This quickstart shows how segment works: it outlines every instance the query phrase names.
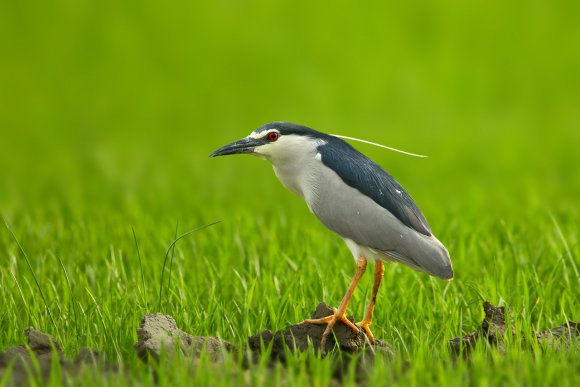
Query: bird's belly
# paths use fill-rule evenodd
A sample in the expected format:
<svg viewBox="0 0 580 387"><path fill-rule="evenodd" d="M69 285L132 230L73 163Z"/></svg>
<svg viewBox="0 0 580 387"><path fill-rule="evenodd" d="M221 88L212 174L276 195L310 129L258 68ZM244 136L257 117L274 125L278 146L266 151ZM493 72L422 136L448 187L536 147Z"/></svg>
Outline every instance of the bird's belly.
<svg viewBox="0 0 580 387"><path fill-rule="evenodd" d="M361 245L352 240L348 238L343 238L347 246L351 252L355 261L360 257L364 257L373 264L377 261L383 261L391 258L383 253L375 249L371 248L367 246Z"/></svg>

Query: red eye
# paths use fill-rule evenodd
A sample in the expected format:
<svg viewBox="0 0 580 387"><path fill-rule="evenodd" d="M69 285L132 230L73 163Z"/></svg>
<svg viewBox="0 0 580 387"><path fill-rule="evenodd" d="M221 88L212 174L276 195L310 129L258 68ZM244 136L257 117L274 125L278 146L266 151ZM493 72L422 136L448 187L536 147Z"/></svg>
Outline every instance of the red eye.
<svg viewBox="0 0 580 387"><path fill-rule="evenodd" d="M280 136L278 132L273 131L273 132L268 133L267 137L269 142L275 142L279 137Z"/></svg>

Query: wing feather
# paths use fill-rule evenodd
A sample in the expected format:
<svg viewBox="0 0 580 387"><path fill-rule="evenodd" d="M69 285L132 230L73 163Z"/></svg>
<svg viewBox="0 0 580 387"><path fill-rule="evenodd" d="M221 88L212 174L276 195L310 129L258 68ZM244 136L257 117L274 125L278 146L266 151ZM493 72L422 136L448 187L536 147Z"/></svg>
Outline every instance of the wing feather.
<svg viewBox="0 0 580 387"><path fill-rule="evenodd" d="M341 179L348 185L356 189L390 212L405 225L426 236L431 236L432 233L427 221L415 202L402 186L388 173L376 163L342 140L337 139L318 147L321 154L323 163L336 172Z"/></svg>

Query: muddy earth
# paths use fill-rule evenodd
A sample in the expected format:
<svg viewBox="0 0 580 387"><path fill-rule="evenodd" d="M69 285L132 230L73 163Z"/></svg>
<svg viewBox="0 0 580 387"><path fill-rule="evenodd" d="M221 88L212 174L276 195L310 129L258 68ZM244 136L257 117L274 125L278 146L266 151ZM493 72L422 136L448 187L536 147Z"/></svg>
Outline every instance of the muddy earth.
<svg viewBox="0 0 580 387"><path fill-rule="evenodd" d="M158 362L166 356L172 359L178 352L193 365L202 353L218 367L226 356L242 356L243 364L247 367L269 352L270 363L285 362L292 353L313 350L336 363L336 378L340 380L342 373L348 369L352 361L357 361L356 367L364 376L364 368L373 366L377 360L388 361L396 355L385 341L377 340L371 344L362 332L357 334L341 322L337 323L333 330L333 336L329 337L324 348L319 348L325 326L303 323L292 325L278 332L267 330L249 338L239 347L217 337L195 336L180 330L172 317L161 314L148 314L143 317L137 330L138 338L135 348L138 357L146 362ZM23 385L32 374L39 380L50 381L52 365L55 362L61 365L63 382L67 377L94 372L118 372L118 365L107 361L99 351L83 347L75 358L65 358L61 346L54 337L31 328L24 331L28 344L10 348L0 354L0 380L10 371L9 385ZM478 341L484 341L501 352L505 352L504 336L514 334L509 313L504 307L496 307L486 301L483 306L485 317L480 326L473 332L449 340L449 348L454 357L463 356L467 358ZM577 342L580 335L580 323L568 322L560 326L537 333L533 336L541 348L557 349ZM332 314L332 310L322 302L312 314L310 318L320 318ZM523 341L522 345L531 350L537 345Z"/></svg>

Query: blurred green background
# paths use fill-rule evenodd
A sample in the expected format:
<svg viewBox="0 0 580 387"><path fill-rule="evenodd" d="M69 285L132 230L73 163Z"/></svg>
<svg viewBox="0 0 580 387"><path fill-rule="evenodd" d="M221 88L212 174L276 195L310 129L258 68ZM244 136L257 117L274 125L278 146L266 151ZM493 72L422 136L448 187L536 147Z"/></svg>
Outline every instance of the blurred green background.
<svg viewBox="0 0 580 387"><path fill-rule="evenodd" d="M130 222L148 213L153 218L183 219L186 225L228 218L232 212L261 215L274 211L290 213L286 208L306 210L302 203L282 189L265 163L248 157L207 159L209 152L271 120L288 120L328 132L356 136L431 156L422 161L362 145L355 145L383 165L411 192L438 231L437 216L453 214L460 221L463 212L492 214L515 219L532 211L576 211L580 189L578 153L580 146L580 30L578 20L580 5L577 1L368 2L168 1L58 1L48 2L0 2L0 203L3 214L12 220L25 213L50 216L51 211L81 218L112 210Z"/></svg>

